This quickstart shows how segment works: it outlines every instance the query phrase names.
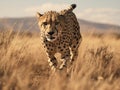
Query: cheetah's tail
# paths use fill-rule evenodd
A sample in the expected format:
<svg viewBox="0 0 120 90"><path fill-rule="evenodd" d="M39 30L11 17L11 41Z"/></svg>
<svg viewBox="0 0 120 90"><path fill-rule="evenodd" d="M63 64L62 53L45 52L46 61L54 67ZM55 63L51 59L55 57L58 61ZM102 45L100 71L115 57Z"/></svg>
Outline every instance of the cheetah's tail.
<svg viewBox="0 0 120 90"><path fill-rule="evenodd" d="M71 7L70 5L69 10L71 10L71 11L75 9L76 8L76 4L71 4Z"/></svg>

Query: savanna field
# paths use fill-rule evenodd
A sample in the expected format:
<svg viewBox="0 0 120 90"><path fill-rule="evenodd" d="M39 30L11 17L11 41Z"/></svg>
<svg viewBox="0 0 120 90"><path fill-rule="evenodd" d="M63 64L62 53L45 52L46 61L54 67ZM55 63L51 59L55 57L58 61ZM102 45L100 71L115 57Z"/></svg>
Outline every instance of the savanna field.
<svg viewBox="0 0 120 90"><path fill-rule="evenodd" d="M49 66L47 61L47 57L43 48L41 44L40 37L41 36L37 33L21 32L15 32L11 30L7 30L3 31L0 31L0 90L120 90L120 32L113 32L115 31L107 32L101 32L103 33L93 31L85 32L81 32L82 34L83 39L81 44L79 48L79 54L78 58L74 63L72 67L72 71L68 75L64 75L64 73L62 72L52 73ZM59 58L60 55L59 54L55 56Z"/></svg>

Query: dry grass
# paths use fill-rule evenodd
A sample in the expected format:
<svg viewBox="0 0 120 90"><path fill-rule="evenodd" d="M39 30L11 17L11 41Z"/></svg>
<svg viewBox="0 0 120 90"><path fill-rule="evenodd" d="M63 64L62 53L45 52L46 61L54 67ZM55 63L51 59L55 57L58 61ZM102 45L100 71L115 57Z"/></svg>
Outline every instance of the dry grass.
<svg viewBox="0 0 120 90"><path fill-rule="evenodd" d="M45 52L42 47L39 37L39 35L30 33L16 33L12 31L3 31L5 32L0 32L0 90L120 90L120 34L110 33L102 34L88 33L90 34L84 33L83 34L83 40L81 45L79 49L79 56L77 60L75 62L73 66L72 72L68 76L64 76L62 72L54 74L51 74L51 72L47 62L47 58Z"/></svg>

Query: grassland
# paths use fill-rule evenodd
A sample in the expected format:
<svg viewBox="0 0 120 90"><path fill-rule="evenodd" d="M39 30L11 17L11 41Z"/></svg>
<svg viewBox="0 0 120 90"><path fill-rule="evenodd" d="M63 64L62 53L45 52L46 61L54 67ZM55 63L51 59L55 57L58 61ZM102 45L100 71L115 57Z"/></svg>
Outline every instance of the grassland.
<svg viewBox="0 0 120 90"><path fill-rule="evenodd" d="M83 39L83 40L79 49L79 55L78 59L74 62L71 73L69 73L69 76L64 76L63 72L53 74L51 73L50 68L47 62L47 58L44 50L41 44L40 38L39 34L34 33L18 32L13 32L12 30L2 31L0 33L0 90L120 90L120 34L116 32L106 33L101 33L103 34L90 32L88 33L86 32L82 33ZM59 59L59 54L58 56L56 55Z"/></svg>

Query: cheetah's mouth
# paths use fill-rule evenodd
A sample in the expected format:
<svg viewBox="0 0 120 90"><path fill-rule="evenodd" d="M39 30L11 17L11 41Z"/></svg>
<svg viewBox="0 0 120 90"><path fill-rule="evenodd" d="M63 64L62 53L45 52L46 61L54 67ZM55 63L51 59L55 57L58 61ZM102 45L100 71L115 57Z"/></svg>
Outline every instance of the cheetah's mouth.
<svg viewBox="0 0 120 90"><path fill-rule="evenodd" d="M48 36L50 37L46 37L48 41L52 41L51 42L55 40L56 40L56 38L52 36Z"/></svg>
<svg viewBox="0 0 120 90"><path fill-rule="evenodd" d="M51 36L50 38L51 40L56 38Z"/></svg>

